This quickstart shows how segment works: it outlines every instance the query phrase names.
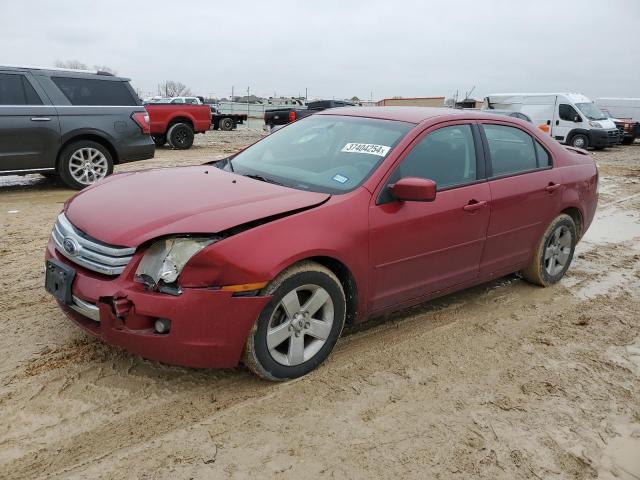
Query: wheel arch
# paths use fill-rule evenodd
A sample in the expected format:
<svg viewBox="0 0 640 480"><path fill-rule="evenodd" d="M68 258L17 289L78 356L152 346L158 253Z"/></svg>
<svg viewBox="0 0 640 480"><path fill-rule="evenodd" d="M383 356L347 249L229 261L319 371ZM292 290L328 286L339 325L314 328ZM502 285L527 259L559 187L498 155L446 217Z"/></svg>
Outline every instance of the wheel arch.
<svg viewBox="0 0 640 480"><path fill-rule="evenodd" d="M567 135L565 143L569 145L575 135L581 134L586 136L589 142L591 140L589 135L589 131L585 129L578 128L576 129L571 129Z"/></svg>
<svg viewBox="0 0 640 480"><path fill-rule="evenodd" d="M171 127L175 124L180 123L184 123L189 124L193 131L194 127L194 123L192 119L186 116L177 116L172 118L168 121L166 131L163 133L166 135Z"/></svg>
<svg viewBox="0 0 640 480"><path fill-rule="evenodd" d="M82 141L93 141L105 147L109 152L112 158L114 164L119 164L120 161L118 153L114 145L110 140L99 134L92 132L81 132L83 133L78 133L64 140L59 147L56 159L56 167L60 160L61 153L63 152L66 147L75 142Z"/></svg>
<svg viewBox="0 0 640 480"><path fill-rule="evenodd" d="M584 229L583 215L581 211L578 207L574 206L564 208L560 213L566 214L570 216L574 222L576 226L577 236L579 240L582 237Z"/></svg>
<svg viewBox="0 0 640 480"><path fill-rule="evenodd" d="M315 255L297 259L283 268L272 278L276 278L281 273L286 270L293 267L298 264L307 261L311 261L320 264L332 272L339 280L344 290L346 303L346 315L345 324L353 324L358 316L359 310L358 304L359 300L359 293L355 277L347 265L343 262L334 257L323 255Z"/></svg>

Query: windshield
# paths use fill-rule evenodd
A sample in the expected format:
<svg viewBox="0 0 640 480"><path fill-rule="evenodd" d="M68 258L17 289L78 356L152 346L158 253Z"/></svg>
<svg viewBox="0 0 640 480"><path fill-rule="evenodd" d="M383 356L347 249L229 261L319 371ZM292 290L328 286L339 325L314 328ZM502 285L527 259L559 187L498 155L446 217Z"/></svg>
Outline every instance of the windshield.
<svg viewBox="0 0 640 480"><path fill-rule="evenodd" d="M581 112L588 118L591 120L604 120L608 118L596 107L594 103L577 103L576 105Z"/></svg>
<svg viewBox="0 0 640 480"><path fill-rule="evenodd" d="M406 133L416 125L405 122L331 115L316 115L300 120L272 134L233 157L231 164L223 162L221 167L242 175L255 176L262 180L282 184L293 188L330 193L342 193L352 190L361 184L377 167Z"/></svg>

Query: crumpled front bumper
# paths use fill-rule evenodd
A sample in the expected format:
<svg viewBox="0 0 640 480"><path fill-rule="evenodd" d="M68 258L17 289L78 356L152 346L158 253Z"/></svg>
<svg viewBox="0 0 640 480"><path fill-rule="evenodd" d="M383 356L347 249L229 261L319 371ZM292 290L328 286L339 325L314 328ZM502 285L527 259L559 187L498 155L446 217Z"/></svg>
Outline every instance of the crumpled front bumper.
<svg viewBox="0 0 640 480"><path fill-rule="evenodd" d="M271 296L233 296L232 292L202 288L184 288L179 296L146 291L143 286L127 278L126 272L115 278L99 275L82 268L57 253L50 241L47 247L46 258L54 258L76 269L76 275L72 286L77 308L60 303L61 308L74 322L90 334L112 345L120 347L148 359L189 367L224 368L236 366L239 362L247 335ZM153 328L155 321L160 318L170 320L171 326L169 333L158 335ZM98 320L89 318L97 315ZM91 310L96 315L88 315ZM84 308L85 314L80 313Z"/></svg>

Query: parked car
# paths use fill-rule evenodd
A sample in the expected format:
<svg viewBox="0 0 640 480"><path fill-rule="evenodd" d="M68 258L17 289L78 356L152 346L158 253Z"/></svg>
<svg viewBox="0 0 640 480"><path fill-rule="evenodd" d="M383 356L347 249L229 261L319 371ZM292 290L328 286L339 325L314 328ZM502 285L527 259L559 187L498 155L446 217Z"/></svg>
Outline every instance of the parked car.
<svg viewBox="0 0 640 480"><path fill-rule="evenodd" d="M46 250L46 287L73 321L92 335L150 359L194 367L232 367L241 360L261 377L278 381L304 375L325 361L346 323L355 323L518 271L532 283L547 287L561 280L571 262L576 244L591 224L596 209L598 174L594 160L584 150L564 147L533 126L509 117L450 109L376 107L326 110L275 132L232 157L200 166L160 169L113 177L69 200L58 218Z"/></svg>
<svg viewBox="0 0 640 480"><path fill-rule="evenodd" d="M579 93L509 93L505 94L491 94L485 98L484 109L496 109L517 111L528 115L532 120L534 124L542 128L546 125L549 134L559 142L583 149L590 147L601 149L619 143L619 133L616 125L601 112L590 99Z"/></svg>
<svg viewBox="0 0 640 480"><path fill-rule="evenodd" d="M594 101L602 111L613 120L622 135L622 139L621 143L628 145L634 142L636 138L640 138L640 98L599 98Z"/></svg>
<svg viewBox="0 0 640 480"><path fill-rule="evenodd" d="M302 118L306 117L323 110L334 108L349 106L353 106L353 103L345 101L329 100L321 100L307 103L306 108L290 108L267 110L264 115L265 129L270 132L275 127L282 126Z"/></svg>
<svg viewBox="0 0 640 480"><path fill-rule="evenodd" d="M601 108L602 113L615 124L619 131L620 137L620 144L629 145L640 135L640 123L636 122L629 118L615 118L607 108Z"/></svg>
<svg viewBox="0 0 640 480"><path fill-rule="evenodd" d="M71 70L0 66L0 175L22 175L36 173L59 178L68 188L79 189L88 186L112 173L114 164L153 158L155 149L149 134L149 118L126 78L116 77L108 73Z"/></svg>
<svg viewBox="0 0 640 480"><path fill-rule="evenodd" d="M145 103L158 103L181 104L205 104L200 97L187 97L181 96L183 97L165 97L153 98Z"/></svg>
<svg viewBox="0 0 640 480"><path fill-rule="evenodd" d="M171 147L177 149L188 149L192 146L195 134L200 133L205 133L212 128L216 130L234 130L238 124L243 124L247 119L247 114L227 114L217 113L214 106L201 103L199 99L195 97L198 102L174 102L167 99L146 103L145 107L150 117L150 128L153 140L156 146L163 146L168 142Z"/></svg>

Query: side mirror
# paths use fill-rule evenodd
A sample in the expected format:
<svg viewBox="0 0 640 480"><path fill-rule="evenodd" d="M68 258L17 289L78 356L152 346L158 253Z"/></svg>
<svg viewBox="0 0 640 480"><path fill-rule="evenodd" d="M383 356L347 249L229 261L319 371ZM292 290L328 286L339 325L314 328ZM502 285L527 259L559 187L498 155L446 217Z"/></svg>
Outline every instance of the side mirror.
<svg viewBox="0 0 640 480"><path fill-rule="evenodd" d="M436 184L433 180L414 177L406 177L399 180L394 184L388 187L394 198L403 201L408 201L429 202L435 200L436 196Z"/></svg>
<svg viewBox="0 0 640 480"><path fill-rule="evenodd" d="M573 117L573 121L576 123L580 123L582 120L580 116L576 115Z"/></svg>

